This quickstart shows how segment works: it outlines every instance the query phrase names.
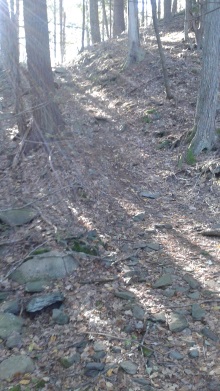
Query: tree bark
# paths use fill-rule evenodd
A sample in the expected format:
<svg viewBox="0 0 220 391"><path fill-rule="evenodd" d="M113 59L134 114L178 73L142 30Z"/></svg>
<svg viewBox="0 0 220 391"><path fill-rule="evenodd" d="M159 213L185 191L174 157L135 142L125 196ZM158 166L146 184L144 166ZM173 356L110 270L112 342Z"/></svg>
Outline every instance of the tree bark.
<svg viewBox="0 0 220 391"><path fill-rule="evenodd" d="M108 21L107 17L105 4L105 0L102 0L103 17L104 27L105 25L106 35L109 40L109 34Z"/></svg>
<svg viewBox="0 0 220 391"><path fill-rule="evenodd" d="M136 0L128 0L128 32L129 50L126 65L129 66L134 63L141 61L144 58L145 54L144 50L140 47L139 29L138 20L138 1Z"/></svg>
<svg viewBox="0 0 220 391"><path fill-rule="evenodd" d="M156 37L157 39L158 46L161 62L163 73L164 81L166 92L166 98L168 99L172 99L173 97L172 92L171 94L170 86L167 69L166 67L166 63L164 54L160 37L157 19L156 0L151 0L152 10L153 23Z"/></svg>
<svg viewBox="0 0 220 391"><path fill-rule="evenodd" d="M119 35L124 31L125 31L125 27L124 10L124 0L114 0L113 17L113 38L117 37Z"/></svg>
<svg viewBox="0 0 220 391"><path fill-rule="evenodd" d="M24 12L24 21L28 70L32 92L32 113L33 119L30 127L29 138L25 148L26 152L39 146L39 144L52 137L60 130L64 127L64 123L57 104L53 100L55 90L50 58L48 25L46 0L39 0L36 2L32 0L23 0Z"/></svg>
<svg viewBox="0 0 220 391"><path fill-rule="evenodd" d="M215 123L220 75L219 69L220 63L220 10L219 5L211 0L207 0L207 9L205 17L204 38L203 58L202 63L201 80L198 94L194 127L195 135L189 147L196 156L204 150L211 150L215 144L216 138Z"/></svg>
<svg viewBox="0 0 220 391"><path fill-rule="evenodd" d="M101 42L100 28L99 24L98 7L98 0L90 0L90 24L91 36L92 44L99 43Z"/></svg>
<svg viewBox="0 0 220 391"><path fill-rule="evenodd" d="M164 22L165 24L169 24L171 20L172 16L171 9L171 0L164 0Z"/></svg>

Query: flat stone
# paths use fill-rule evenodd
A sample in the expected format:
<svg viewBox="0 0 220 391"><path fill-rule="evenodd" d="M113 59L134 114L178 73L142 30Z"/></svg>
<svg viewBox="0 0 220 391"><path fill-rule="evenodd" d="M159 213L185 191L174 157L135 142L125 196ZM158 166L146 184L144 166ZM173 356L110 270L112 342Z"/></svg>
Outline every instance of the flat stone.
<svg viewBox="0 0 220 391"><path fill-rule="evenodd" d="M97 341L96 343L95 341L93 348L95 349L93 350L97 352L106 350L106 346L101 342Z"/></svg>
<svg viewBox="0 0 220 391"><path fill-rule="evenodd" d="M16 348L14 347L21 348L22 344L22 341L20 333L16 332L13 332L12 335L9 336L6 341L6 347L9 349Z"/></svg>
<svg viewBox="0 0 220 391"><path fill-rule="evenodd" d="M10 294L10 292L6 291L8 292L0 291L0 303L6 300L7 298Z"/></svg>
<svg viewBox="0 0 220 391"><path fill-rule="evenodd" d="M144 198L155 199L159 198L161 195L159 192L153 193L146 191L141 191L140 194L140 196Z"/></svg>
<svg viewBox="0 0 220 391"><path fill-rule="evenodd" d="M194 291L196 292L188 293L187 295L190 299L197 300L200 298L200 292L198 291Z"/></svg>
<svg viewBox="0 0 220 391"><path fill-rule="evenodd" d="M72 255L68 255L64 253L56 251L49 252L37 255L30 259L25 262L12 273L10 277L13 280L21 284L25 284L31 281L60 279L70 275L74 271L78 268L79 264L73 257Z"/></svg>
<svg viewBox="0 0 220 391"><path fill-rule="evenodd" d="M112 348L112 352L115 353L121 353L121 348L114 346Z"/></svg>
<svg viewBox="0 0 220 391"><path fill-rule="evenodd" d="M69 316L62 311L63 310L57 309L53 309L52 314L52 318L54 322L55 323L59 325L63 325L68 324L70 320Z"/></svg>
<svg viewBox="0 0 220 391"><path fill-rule="evenodd" d="M194 347L191 347L188 354L190 356L188 357L195 358L199 357L199 352L198 348Z"/></svg>
<svg viewBox="0 0 220 391"><path fill-rule="evenodd" d="M165 312L161 312L157 313L151 314L149 318L148 319L152 320L154 322L166 323L166 316Z"/></svg>
<svg viewBox="0 0 220 391"><path fill-rule="evenodd" d="M167 288L169 289L165 289L162 294L167 297L170 298L174 296L175 294L175 290L173 289Z"/></svg>
<svg viewBox="0 0 220 391"><path fill-rule="evenodd" d="M138 305L134 305L132 309L132 313L134 317L138 320L143 320L145 316L145 312L142 307Z"/></svg>
<svg viewBox="0 0 220 391"><path fill-rule="evenodd" d="M48 284L48 281L44 280L37 280L39 281L28 282L25 287L25 291L31 293L37 293L41 292L45 290L45 286L49 285Z"/></svg>
<svg viewBox="0 0 220 391"><path fill-rule="evenodd" d="M146 243L147 248L149 248L149 249L154 251L158 251L162 248L160 244L158 243L157 243L150 242Z"/></svg>
<svg viewBox="0 0 220 391"><path fill-rule="evenodd" d="M175 350L173 350L169 353L169 357L172 359L178 360L182 360L184 357L182 354Z"/></svg>
<svg viewBox="0 0 220 391"><path fill-rule="evenodd" d="M63 302L64 300L64 296L62 293L58 292L53 292L55 293L51 293L32 298L28 303L25 308L27 312L36 312L42 310L42 309L51 305L58 302Z"/></svg>
<svg viewBox="0 0 220 391"><path fill-rule="evenodd" d="M74 364L79 363L81 359L81 357L79 353L75 353L74 355L68 357L64 357L60 358L60 362L61 364L64 368L68 368L70 367Z"/></svg>
<svg viewBox="0 0 220 391"><path fill-rule="evenodd" d="M172 276L169 274L164 274L153 284L153 288L162 288L172 285Z"/></svg>
<svg viewBox="0 0 220 391"><path fill-rule="evenodd" d="M106 352L104 351L98 351L100 352L95 352L91 357L91 359L95 361L99 361L105 357L106 356Z"/></svg>
<svg viewBox="0 0 220 391"><path fill-rule="evenodd" d="M220 339L219 338L217 334L216 334L210 329L206 327L204 327L201 331L202 335L206 336L205 337L210 339L216 342Z"/></svg>
<svg viewBox="0 0 220 391"><path fill-rule="evenodd" d="M136 214L133 218L133 222L134 220L136 222L145 220L145 212L140 213Z"/></svg>
<svg viewBox="0 0 220 391"><path fill-rule="evenodd" d="M173 227L171 224L167 223L162 223L160 224L155 224L155 229L172 229Z"/></svg>
<svg viewBox="0 0 220 391"><path fill-rule="evenodd" d="M172 313L171 316L171 320L168 322L170 331L175 332L180 332L187 328L188 326L187 320L186 319L183 315L176 313Z"/></svg>
<svg viewBox="0 0 220 391"><path fill-rule="evenodd" d="M0 338L5 339L6 339L14 332L20 332L24 323L24 320L21 318L14 315L10 313L4 313L0 312Z"/></svg>
<svg viewBox="0 0 220 391"><path fill-rule="evenodd" d="M199 304L196 303L192 305L192 315L193 319L199 321L203 319L206 315L206 311L202 308L201 308Z"/></svg>
<svg viewBox="0 0 220 391"><path fill-rule="evenodd" d="M96 377L99 373L99 372L103 371L104 367L104 364L102 363L94 362L90 362L86 364L85 369L85 370L84 374L88 377L92 377L92 378Z"/></svg>
<svg viewBox="0 0 220 391"><path fill-rule="evenodd" d="M2 304L0 308L2 312L13 313L11 314L18 315L20 313L21 307L20 303L18 299L13 300L7 301L6 301Z"/></svg>
<svg viewBox="0 0 220 391"><path fill-rule="evenodd" d="M120 363L120 367L127 373L133 375L137 373L138 367L135 363L131 362L133 361L125 360L127 361L123 361Z"/></svg>
<svg viewBox="0 0 220 391"><path fill-rule="evenodd" d="M127 291L116 291L115 294L116 297L126 300L134 300L135 298L135 294L133 292Z"/></svg>
<svg viewBox="0 0 220 391"><path fill-rule="evenodd" d="M184 280L189 284L192 289L195 289L199 287L200 285L200 284L193 276L188 273L186 273L183 277Z"/></svg>
<svg viewBox="0 0 220 391"><path fill-rule="evenodd" d="M36 217L38 213L34 209L26 207L27 208L12 209L0 212L0 221L11 226L20 226L27 223L31 221Z"/></svg>
<svg viewBox="0 0 220 391"><path fill-rule="evenodd" d="M19 373L23 374L27 373L31 373L34 371L35 367L33 361L29 357L22 355L13 355L8 358L0 363L0 379L2 380L6 380L11 379L13 378L15 374Z"/></svg>

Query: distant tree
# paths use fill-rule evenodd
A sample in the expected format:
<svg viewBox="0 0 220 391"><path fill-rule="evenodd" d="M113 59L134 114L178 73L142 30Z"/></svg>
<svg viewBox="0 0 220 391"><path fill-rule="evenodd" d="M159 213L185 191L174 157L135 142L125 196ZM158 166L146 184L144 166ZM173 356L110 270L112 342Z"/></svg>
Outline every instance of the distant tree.
<svg viewBox="0 0 220 391"><path fill-rule="evenodd" d="M166 95L167 99L172 99L173 97L172 92L171 94L170 86L167 69L166 65L165 56L163 50L159 32L157 17L156 2L156 0L151 0L152 10L153 23L159 51L161 62L163 73L165 87L166 91Z"/></svg>
<svg viewBox="0 0 220 391"><path fill-rule="evenodd" d="M54 58L56 61L57 55L57 7L56 0L54 0L53 9L53 13L54 29L54 40L53 38L54 44Z"/></svg>
<svg viewBox="0 0 220 391"><path fill-rule="evenodd" d="M207 0L207 9L205 17L204 32L204 44L202 62L201 80L198 94L195 119L194 124L194 131L195 135L189 147L188 151L192 151L196 155L200 154L203 150L211 150L216 141L215 121L218 97L218 92L220 76L219 68L220 64L220 6L219 2L214 2L211 0Z"/></svg>
<svg viewBox="0 0 220 391"><path fill-rule="evenodd" d="M129 49L128 56L126 64L128 66L136 62L143 60L144 56L145 55L143 50L140 46L139 30L138 19L138 0L128 0L128 37Z"/></svg>
<svg viewBox="0 0 220 391"><path fill-rule="evenodd" d="M98 43L101 42L100 27L99 23L98 6L98 0L90 0L90 27L92 44Z"/></svg>
<svg viewBox="0 0 220 391"><path fill-rule="evenodd" d="M85 36L86 20L86 7L85 0L82 0L82 33L81 46L81 50L80 50L81 52L84 51L85 45Z"/></svg>
<svg viewBox="0 0 220 391"><path fill-rule="evenodd" d="M171 20L172 16L171 10L171 6L172 0L164 0L164 22L165 24L169 24Z"/></svg>
<svg viewBox="0 0 220 391"><path fill-rule="evenodd" d="M114 0L113 17L113 37L117 37L119 35L124 31L125 31L125 27L124 10L124 0Z"/></svg>
<svg viewBox="0 0 220 391"><path fill-rule="evenodd" d="M205 17L207 0L191 0L190 15L192 30L194 31L195 35L196 44L198 49L202 49L202 44L204 32L204 19ZM220 2L216 1L216 5Z"/></svg>
<svg viewBox="0 0 220 391"><path fill-rule="evenodd" d="M9 39L11 27L11 21L10 17L8 1L6 0L1 0L0 3L0 42L1 56L1 60L3 64L6 68L10 67L10 58L12 54L12 51L10 45Z"/></svg>
<svg viewBox="0 0 220 391"><path fill-rule="evenodd" d="M189 33L189 23L191 8L191 0L185 0L185 9L184 26L184 37L185 41L188 41Z"/></svg>
<svg viewBox="0 0 220 391"><path fill-rule="evenodd" d="M53 100L55 90L50 57L48 24L46 0L40 0L36 1L30 0L23 0L23 8L25 33L28 71L31 86L32 106L32 122L29 126L26 136L28 140L24 148L26 152L37 147L39 142L43 142L47 148L47 141L56 135L63 127L64 123L57 104Z"/></svg>
<svg viewBox="0 0 220 391"><path fill-rule="evenodd" d="M59 7L60 25L60 45L61 63L65 62L64 61L64 60L66 49L66 14L64 10L63 4L63 0L60 0L59 3Z"/></svg>
<svg viewBox="0 0 220 391"><path fill-rule="evenodd" d="M177 0L173 0L172 5L172 15L175 15L177 12L177 5L178 1Z"/></svg>
<svg viewBox="0 0 220 391"><path fill-rule="evenodd" d="M158 7L157 17L159 21L161 18L161 0L158 0L158 6L157 9Z"/></svg>
<svg viewBox="0 0 220 391"><path fill-rule="evenodd" d="M101 0L102 10L102 39L104 42L105 36L105 34L108 39L109 37L109 31L108 20L106 11L106 7L105 0Z"/></svg>

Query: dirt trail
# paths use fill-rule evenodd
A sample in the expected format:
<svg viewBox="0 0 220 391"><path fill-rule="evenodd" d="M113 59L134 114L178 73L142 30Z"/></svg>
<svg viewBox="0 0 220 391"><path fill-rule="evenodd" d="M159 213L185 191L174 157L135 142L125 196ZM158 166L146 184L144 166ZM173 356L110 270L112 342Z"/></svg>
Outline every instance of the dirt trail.
<svg viewBox="0 0 220 391"><path fill-rule="evenodd" d="M62 249L63 239L95 229L100 252L96 258L79 254L80 268L76 274L55 283L49 290L58 288L65 293L65 307L70 317L70 323L62 327L52 324L50 310L43 311L32 319L25 315L27 325L22 351L27 353L33 338L38 348L28 352L37 362L36 378L45 379L44 390L161 390L196 391L217 390L220 386L219 340L214 341L201 333L204 326L219 336L219 260L220 250L218 237L205 237L200 234L201 230L219 224L219 178L210 172L204 173L200 169L206 162L219 160L219 151L200 157L196 165L178 167L178 159L183 147L172 149L167 147L192 126L199 75L200 60L199 53L188 51L186 58L180 32L174 31L162 37L164 43L171 82L176 100L166 101L155 40L149 28L145 38L146 60L129 70L122 69L126 52L126 42L124 38L101 45L84 53L72 64L56 72L56 80L59 87L57 95L66 119L66 127L51 145L50 161L42 148L30 156L23 157L16 169L12 172L10 163L15 153L16 143L8 135L13 133L13 116L6 117L10 110L8 102L4 107L1 164L1 209L13 205L33 203L40 213L39 218L27 226L1 232L1 241L14 240L12 247L2 246L2 278L14 263L45 240L51 249ZM174 311L183 314L189 325L181 332L173 332L169 326ZM144 310L144 318L135 317L133 304L128 300L117 297L115 292L128 290L135 296L136 304ZM85 375L85 366L92 361L103 362L106 367L94 379ZM25 297L24 288L6 279L2 284L2 289L13 289L22 301ZM63 368L60 359L80 353L79 360L69 368ZM129 360L138 366L133 376L120 368L120 363ZM192 305L197 303L207 312L199 321L192 317ZM164 274L171 276L173 282L158 289L153 285ZM94 344L102 341L106 352L102 358L97 358ZM183 278L189 272L197 282L195 289ZM2 342L3 358L11 355ZM154 319L159 313L160 321ZM9 152L12 157L8 164Z"/></svg>

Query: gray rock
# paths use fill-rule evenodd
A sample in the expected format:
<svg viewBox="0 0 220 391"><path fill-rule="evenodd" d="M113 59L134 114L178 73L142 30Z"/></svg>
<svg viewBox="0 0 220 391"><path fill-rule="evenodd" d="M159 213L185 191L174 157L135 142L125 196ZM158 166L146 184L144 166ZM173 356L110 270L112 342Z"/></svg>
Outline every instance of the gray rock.
<svg viewBox="0 0 220 391"><path fill-rule="evenodd" d="M97 341L98 342L95 342L93 347L95 352L98 352L106 350L106 346L101 342Z"/></svg>
<svg viewBox="0 0 220 391"><path fill-rule="evenodd" d="M201 308L199 304L196 303L192 305L192 315L193 319L199 321L203 319L206 315L206 311L205 310Z"/></svg>
<svg viewBox="0 0 220 391"><path fill-rule="evenodd" d="M145 212L140 213L136 214L133 218L133 222L134 220L136 222L145 220Z"/></svg>
<svg viewBox="0 0 220 391"><path fill-rule="evenodd" d="M167 223L163 223L161 224L155 224L155 229L172 229L173 227L171 224Z"/></svg>
<svg viewBox="0 0 220 391"><path fill-rule="evenodd" d="M96 377L99 373L99 372L104 370L104 365L103 363L91 362L89 363L87 363L85 367L85 371L84 374L88 377Z"/></svg>
<svg viewBox="0 0 220 391"><path fill-rule="evenodd" d="M190 290L189 289L188 287L178 286L173 287L175 288L176 293L186 293Z"/></svg>
<svg viewBox="0 0 220 391"><path fill-rule="evenodd" d="M190 299L197 300L200 298L200 292L198 291L194 291L196 292L188 293L187 295Z"/></svg>
<svg viewBox="0 0 220 391"><path fill-rule="evenodd" d="M95 361L99 361L105 357L106 356L106 352L104 351L101 351L97 352L91 356L91 359Z"/></svg>
<svg viewBox="0 0 220 391"><path fill-rule="evenodd" d="M153 284L153 288L162 288L172 285L172 276L169 274L164 274Z"/></svg>
<svg viewBox="0 0 220 391"><path fill-rule="evenodd" d="M165 323L166 321L166 316L165 312L161 312L157 313L151 314L149 318L147 319L154 321L152 322L156 322Z"/></svg>
<svg viewBox="0 0 220 391"><path fill-rule="evenodd" d="M0 291L0 303L6 300L10 293L11 292L6 291L8 292Z"/></svg>
<svg viewBox="0 0 220 391"><path fill-rule="evenodd" d="M199 350L195 347L191 347L188 354L190 356L188 357L195 358L199 357Z"/></svg>
<svg viewBox="0 0 220 391"><path fill-rule="evenodd" d="M131 379L136 383L144 386L149 386L150 384L150 380L149 380L142 378L135 378Z"/></svg>
<svg viewBox="0 0 220 391"><path fill-rule="evenodd" d="M55 323L59 325L63 325L68 324L70 319L68 315L63 312L62 310L58 309L53 309L52 314L52 318L54 322Z"/></svg>
<svg viewBox="0 0 220 391"><path fill-rule="evenodd" d="M25 262L11 274L10 278L15 281L21 284L24 284L31 281L57 279L66 277L78 268L78 262L71 255L67 255L64 253L56 251L52 251L47 253L37 255L30 259Z"/></svg>
<svg viewBox="0 0 220 391"><path fill-rule="evenodd" d="M173 297L175 294L175 290L173 289L167 288L169 289L167 289L163 291L163 295L169 298Z"/></svg>
<svg viewBox="0 0 220 391"><path fill-rule="evenodd" d="M16 209L12 209L0 212L0 221L11 226L19 226L27 223L31 221L37 216L37 212L34 209L26 207L27 208Z"/></svg>
<svg viewBox="0 0 220 391"><path fill-rule="evenodd" d="M62 293L58 292L53 292L55 293L51 293L47 294L32 298L28 303L25 308L27 312L36 312L42 310L42 309L51 305L58 302L63 302L64 300L64 296Z"/></svg>
<svg viewBox="0 0 220 391"><path fill-rule="evenodd" d="M133 316L138 320L143 320L145 316L145 312L142 307L138 305L134 305L132 309Z"/></svg>
<svg viewBox="0 0 220 391"><path fill-rule="evenodd" d="M158 243L157 243L150 242L146 243L148 249L155 251L158 251L162 248L160 244Z"/></svg>
<svg viewBox="0 0 220 391"><path fill-rule="evenodd" d="M129 283L142 282L146 282L148 275L146 271L136 270L131 270L123 274L123 278L125 279L127 284Z"/></svg>
<svg viewBox="0 0 220 391"><path fill-rule="evenodd" d="M61 364L64 368L68 368L72 366L72 365L80 362L81 358L81 357L79 353L75 353L75 354L69 357L64 357L60 358L60 362Z"/></svg>
<svg viewBox="0 0 220 391"><path fill-rule="evenodd" d="M39 281L28 282L25 287L25 291L31 293L38 293L44 291L45 287L46 286L48 285L48 281L44 280L37 280Z"/></svg>
<svg viewBox="0 0 220 391"><path fill-rule="evenodd" d="M121 353L121 348L114 346L112 348L112 352L115 353Z"/></svg>
<svg viewBox="0 0 220 391"><path fill-rule="evenodd" d="M120 367L127 373L133 375L137 373L138 367L135 363L131 362L133 361L125 360L127 361L123 361L120 363Z"/></svg>
<svg viewBox="0 0 220 391"><path fill-rule="evenodd" d="M0 311L0 338L5 339L6 339L14 332L20 332L24 323L23 319L14 315L10 313L1 313Z"/></svg>
<svg viewBox="0 0 220 391"><path fill-rule="evenodd" d="M3 380L12 379L15 374L20 373L31 373L34 371L35 367L33 361L29 357L22 355L13 355L8 358L0 363L0 379Z"/></svg>
<svg viewBox="0 0 220 391"><path fill-rule="evenodd" d="M213 332L212 330L206 327L204 327L201 331L201 332L205 337L210 339L216 342L220 339L219 338L218 335Z"/></svg>
<svg viewBox="0 0 220 391"><path fill-rule="evenodd" d="M4 312L11 313L15 315L18 315L20 313L21 307L20 303L18 299L13 300L7 301L1 306L1 311Z"/></svg>
<svg viewBox="0 0 220 391"><path fill-rule="evenodd" d="M135 294L133 292L127 291L116 291L115 294L116 297L126 300L134 300L135 298Z"/></svg>
<svg viewBox="0 0 220 391"><path fill-rule="evenodd" d="M182 315L177 313L173 313L172 312L170 321L168 322L170 331L175 332L180 332L184 330L184 329L188 327L188 324L186 318Z"/></svg>
<svg viewBox="0 0 220 391"><path fill-rule="evenodd" d="M182 360L184 357L182 354L175 350L173 350L169 353L169 357L172 359L178 360Z"/></svg>
<svg viewBox="0 0 220 391"><path fill-rule="evenodd" d="M141 191L140 194L141 197L152 199L156 199L160 197L162 195L158 192L156 193L152 193L147 191Z"/></svg>
<svg viewBox="0 0 220 391"><path fill-rule="evenodd" d="M186 273L183 277L184 280L189 284L192 289L195 289L199 287L200 285L200 284L193 276L188 273Z"/></svg>
<svg viewBox="0 0 220 391"><path fill-rule="evenodd" d="M17 332L13 332L12 335L11 335L7 338L6 345L7 348L10 349L17 347L17 348L21 348L22 344L22 342L21 335Z"/></svg>

